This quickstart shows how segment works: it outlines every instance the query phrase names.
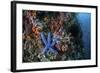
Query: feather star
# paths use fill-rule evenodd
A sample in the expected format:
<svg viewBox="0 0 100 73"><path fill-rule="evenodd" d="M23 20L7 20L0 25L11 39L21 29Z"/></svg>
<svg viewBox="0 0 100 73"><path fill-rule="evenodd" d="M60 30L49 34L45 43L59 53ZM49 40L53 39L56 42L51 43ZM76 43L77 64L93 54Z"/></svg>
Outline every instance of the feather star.
<svg viewBox="0 0 100 73"><path fill-rule="evenodd" d="M46 54L49 49L52 53L53 52L57 53L56 49L53 47L56 43L56 39L53 40L51 37L51 33L49 31L48 36L46 41L46 39L43 32L41 34L42 43L43 42L45 46L42 51L43 54Z"/></svg>

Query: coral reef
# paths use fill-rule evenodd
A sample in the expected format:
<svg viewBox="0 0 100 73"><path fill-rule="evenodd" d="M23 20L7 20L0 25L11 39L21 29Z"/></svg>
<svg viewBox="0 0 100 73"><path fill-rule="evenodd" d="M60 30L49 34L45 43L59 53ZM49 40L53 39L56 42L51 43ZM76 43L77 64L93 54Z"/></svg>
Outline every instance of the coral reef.
<svg viewBox="0 0 100 73"><path fill-rule="evenodd" d="M43 11L25 10L23 10L23 31L22 35L23 45L23 62L42 62L55 61L59 61L76 60L80 60L84 59L84 50L82 38L82 31L79 23L76 17L77 15L77 13L65 12L59 12Z"/></svg>

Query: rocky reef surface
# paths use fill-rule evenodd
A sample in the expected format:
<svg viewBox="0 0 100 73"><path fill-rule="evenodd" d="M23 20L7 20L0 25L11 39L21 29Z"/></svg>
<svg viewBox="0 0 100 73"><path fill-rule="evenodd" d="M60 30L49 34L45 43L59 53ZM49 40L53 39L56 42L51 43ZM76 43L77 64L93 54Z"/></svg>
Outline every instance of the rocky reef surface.
<svg viewBox="0 0 100 73"><path fill-rule="evenodd" d="M23 45L22 53L23 51L22 58L23 62L41 62L58 61L76 60L83 60L85 58L84 55L84 49L82 37L83 36L79 21L78 21L77 17L77 13L65 12L59 12L43 11L25 10L23 10L23 30L22 37L23 43L22 47Z"/></svg>

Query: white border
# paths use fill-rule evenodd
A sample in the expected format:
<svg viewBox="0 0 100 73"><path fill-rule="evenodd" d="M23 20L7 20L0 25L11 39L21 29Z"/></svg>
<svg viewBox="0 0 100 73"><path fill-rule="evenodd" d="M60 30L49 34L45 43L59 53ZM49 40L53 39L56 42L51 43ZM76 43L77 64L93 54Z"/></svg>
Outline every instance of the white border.
<svg viewBox="0 0 100 73"><path fill-rule="evenodd" d="M45 68L60 67L65 67L80 66L91 65L95 65L96 53L95 55L96 51L96 47L95 42L96 44L95 40L96 36L95 38L96 32L96 28L95 30L96 26L96 22L95 20L96 14L95 9L88 8L74 7L69 7L65 6L67 7L61 6L54 6L36 5L32 4L34 5L22 4L17 4L16 9L17 9L16 12L17 10L16 14L17 12L16 19L17 17L16 21L17 25L16 23L17 28L16 26L17 32L16 30L17 36L17 42L16 47L17 45L16 50L17 53L16 58L16 64L17 70L28 69L34 69ZM80 60L74 61L61 61L57 62L59 61L53 62L40 62L36 63L38 62L28 63L22 63L22 12L23 8L25 11L25 9L28 10L32 10L47 11L54 11L69 12L82 12L91 13L91 54L92 52L91 56L91 60L82 60L78 61Z"/></svg>

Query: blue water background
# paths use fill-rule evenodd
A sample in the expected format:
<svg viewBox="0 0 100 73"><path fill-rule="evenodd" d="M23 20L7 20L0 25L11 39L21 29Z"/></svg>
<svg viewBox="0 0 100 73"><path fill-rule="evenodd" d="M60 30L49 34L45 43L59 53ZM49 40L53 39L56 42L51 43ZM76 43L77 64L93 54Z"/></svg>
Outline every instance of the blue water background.
<svg viewBox="0 0 100 73"><path fill-rule="evenodd" d="M89 13L78 13L77 17L81 27L83 35L82 40L83 40L83 44L85 51L84 53L86 54L84 54L85 58L86 59L90 59L91 57L91 14Z"/></svg>

